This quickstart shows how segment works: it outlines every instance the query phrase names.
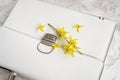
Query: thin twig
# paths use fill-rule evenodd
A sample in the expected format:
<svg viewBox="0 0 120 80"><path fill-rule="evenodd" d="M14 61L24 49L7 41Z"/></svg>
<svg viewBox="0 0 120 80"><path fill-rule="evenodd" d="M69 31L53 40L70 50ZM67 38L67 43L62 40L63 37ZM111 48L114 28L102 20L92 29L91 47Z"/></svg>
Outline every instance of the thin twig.
<svg viewBox="0 0 120 80"><path fill-rule="evenodd" d="M60 35L57 31L55 27L54 27L49 23L47 24L53 29ZM77 49L75 50L82 55L83 55L83 53ZM69 42L66 38L65 41L69 43Z"/></svg>
<svg viewBox="0 0 120 80"><path fill-rule="evenodd" d="M104 62L102 60L96 57L83 53L77 49L75 50L82 55L84 55L98 60L102 62ZM60 35L60 33L58 33L55 27L54 27L49 23L47 24L53 29ZM66 38L65 41L69 43L69 42Z"/></svg>

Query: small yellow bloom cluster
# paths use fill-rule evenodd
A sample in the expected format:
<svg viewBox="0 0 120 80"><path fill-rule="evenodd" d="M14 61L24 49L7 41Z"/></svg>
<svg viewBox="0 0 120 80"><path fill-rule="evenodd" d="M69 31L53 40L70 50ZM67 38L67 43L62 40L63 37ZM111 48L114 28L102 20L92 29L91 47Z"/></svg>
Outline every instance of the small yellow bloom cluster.
<svg viewBox="0 0 120 80"><path fill-rule="evenodd" d="M60 34L58 35L62 38L60 39L67 39L66 33L67 34L69 32L65 31L64 27L60 28L57 28L56 31Z"/></svg>
<svg viewBox="0 0 120 80"><path fill-rule="evenodd" d="M52 45L54 50L55 49L56 49L60 47L58 43L56 43Z"/></svg>
<svg viewBox="0 0 120 80"><path fill-rule="evenodd" d="M62 28L58 28L57 30L59 33L62 39L67 38L67 36L65 36L67 33L64 28L63 26ZM76 24L72 27L76 28L76 29L78 33L83 26L79 24ZM39 30L43 32L44 32L44 29L45 25L40 24L37 28L37 30Z"/></svg>
<svg viewBox="0 0 120 80"><path fill-rule="evenodd" d="M70 38L68 44L65 44L63 50L64 48L64 50L66 54L71 54L74 58L75 54L74 53L76 49L80 49L77 45L77 40L79 39L73 39L70 35Z"/></svg>
<svg viewBox="0 0 120 80"><path fill-rule="evenodd" d="M39 30L43 32L44 32L44 29L45 25L40 24L37 28L37 30Z"/></svg>
<svg viewBox="0 0 120 80"><path fill-rule="evenodd" d="M59 35L60 39L66 41L67 43L68 44L63 44L63 46L62 47L66 54L69 54L73 56L74 58L75 54L75 50L77 50L82 54L79 50L80 49L77 45L77 40L79 39L73 39L71 35L68 40L67 32L68 33L65 29L64 27L58 28L57 29L55 28L50 24L47 24L54 29ZM45 25L40 24L37 28L37 30L39 30L43 32L44 30ZM77 31L78 33L81 27L84 27L79 24L75 24L73 27L77 29ZM53 49L60 48L59 43L56 43L52 45L53 47Z"/></svg>
<svg viewBox="0 0 120 80"><path fill-rule="evenodd" d="M83 26L79 24L75 24L73 27L77 29L77 31L78 33Z"/></svg>
<svg viewBox="0 0 120 80"><path fill-rule="evenodd" d="M71 35L68 41L68 38L66 34L69 32L65 31L64 27L61 28L58 28L56 30L59 35L61 39L67 41L67 44L63 44L63 49L65 51L66 54L69 54L73 56L75 56L74 52L75 53L75 50L81 49L77 46L77 41L78 39L73 39ZM56 48L54 45L53 47L55 47ZM55 45L55 44L54 44ZM58 47L57 48L58 48Z"/></svg>

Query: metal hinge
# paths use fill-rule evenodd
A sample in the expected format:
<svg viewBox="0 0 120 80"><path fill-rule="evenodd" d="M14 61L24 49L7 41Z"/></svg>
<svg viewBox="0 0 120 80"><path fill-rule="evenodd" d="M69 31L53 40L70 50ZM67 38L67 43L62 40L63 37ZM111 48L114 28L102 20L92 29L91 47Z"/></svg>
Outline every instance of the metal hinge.
<svg viewBox="0 0 120 80"><path fill-rule="evenodd" d="M15 80L15 78L17 75L17 73L13 71L11 71L9 76L8 80Z"/></svg>
<svg viewBox="0 0 120 80"><path fill-rule="evenodd" d="M99 19L104 20L106 18L99 16Z"/></svg>
<svg viewBox="0 0 120 80"><path fill-rule="evenodd" d="M8 78L8 80L15 80L15 77L17 77L17 73L9 69L5 68L1 66L0 67L1 68L7 70L11 73L10 74Z"/></svg>

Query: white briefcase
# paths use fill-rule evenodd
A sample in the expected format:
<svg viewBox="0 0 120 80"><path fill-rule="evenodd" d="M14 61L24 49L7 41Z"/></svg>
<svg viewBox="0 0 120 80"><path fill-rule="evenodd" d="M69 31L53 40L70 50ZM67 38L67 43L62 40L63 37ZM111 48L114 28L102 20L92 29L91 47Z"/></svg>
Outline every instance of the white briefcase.
<svg viewBox="0 0 120 80"><path fill-rule="evenodd" d="M106 57L107 53L112 37L113 33L115 29L115 23L106 19L99 17L92 16L77 12L73 11L63 8L48 4L41 2L38 0L19 0L15 7L4 24L0 29L0 66L10 69L20 74L33 80L96 80L100 79L100 77L102 70L104 61ZM81 52L85 53L87 55L80 55L80 54L76 52L74 58L69 55L65 55L62 49L57 49L53 51L49 54L44 54L38 51L37 46L45 34L48 33L55 35L55 31L52 29L46 24L50 23L57 28L63 26L67 29L67 30L74 38L78 38L78 44L80 48ZM77 23L81 23L79 24L85 25L84 26L78 34L71 26ZM36 30L37 26L41 23L46 25L44 33ZM44 47L43 47L40 48L46 50L48 49Z"/></svg>

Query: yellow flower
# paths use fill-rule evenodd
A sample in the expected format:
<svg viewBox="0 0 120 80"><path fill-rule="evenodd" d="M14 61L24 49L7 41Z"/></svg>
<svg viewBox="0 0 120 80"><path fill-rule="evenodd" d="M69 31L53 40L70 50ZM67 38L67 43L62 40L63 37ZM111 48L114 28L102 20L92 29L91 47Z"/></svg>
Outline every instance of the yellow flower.
<svg viewBox="0 0 120 80"><path fill-rule="evenodd" d="M53 47L53 49L59 48L59 47L58 43L56 43L52 45Z"/></svg>
<svg viewBox="0 0 120 80"><path fill-rule="evenodd" d="M58 28L56 29L62 39L66 39L67 38L66 34L69 33L65 31L64 27L60 28Z"/></svg>
<svg viewBox="0 0 120 80"><path fill-rule="evenodd" d="M73 27L77 29L77 31L78 33L83 26L79 24L75 24Z"/></svg>
<svg viewBox="0 0 120 80"><path fill-rule="evenodd" d="M60 28L57 28L57 29L53 26L51 24L47 24L56 31L62 39L62 42L64 39L67 43L68 44L64 44L64 41L62 45L59 46L63 46L62 47L66 54L69 54L73 56L74 58L75 54L75 50L81 54L84 54L78 50L80 49L77 45L77 40L79 39L74 39L70 36L69 40L68 41L66 34L69 33L65 31L64 27ZM79 30L79 26L80 28L83 27L78 24L76 24L75 27L78 28L77 30L79 31ZM54 49L59 47L57 46L59 45L53 44L53 45ZM62 43L61 40L60 42Z"/></svg>
<svg viewBox="0 0 120 80"><path fill-rule="evenodd" d="M37 28L37 30L39 30L43 32L44 32L44 29L45 25L40 24Z"/></svg>
<svg viewBox="0 0 120 80"><path fill-rule="evenodd" d="M76 49L80 49L77 45L77 40L79 39L75 38L77 39L73 39L70 35L70 38L69 43Z"/></svg>
<svg viewBox="0 0 120 80"><path fill-rule="evenodd" d="M74 45L69 44L65 44L63 48L66 54L69 54L73 56L74 57L75 56L74 51L75 50L73 46Z"/></svg>
<svg viewBox="0 0 120 80"><path fill-rule="evenodd" d="M75 50L81 49L77 46L77 40L79 39L73 39L70 35L70 38L68 44L65 44L63 47L64 50L66 54L69 54L73 56L74 58L75 54Z"/></svg>

